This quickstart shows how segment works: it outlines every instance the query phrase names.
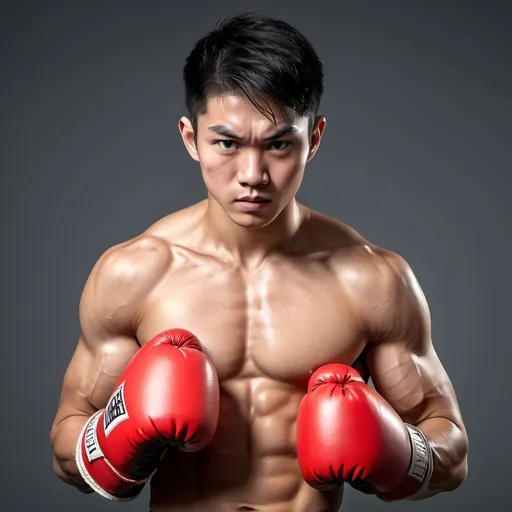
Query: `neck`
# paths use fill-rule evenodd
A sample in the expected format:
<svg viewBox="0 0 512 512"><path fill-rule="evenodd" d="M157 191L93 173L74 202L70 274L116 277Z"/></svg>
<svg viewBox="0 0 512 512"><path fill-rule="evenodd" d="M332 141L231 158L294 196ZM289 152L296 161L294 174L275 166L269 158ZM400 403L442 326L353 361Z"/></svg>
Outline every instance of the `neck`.
<svg viewBox="0 0 512 512"><path fill-rule="evenodd" d="M268 256L277 252L283 252L291 248L294 238L302 223L304 215L303 208L293 199L274 220L264 227L246 227L236 224L224 211L216 200L209 195L204 205L202 224L203 241L212 247L213 251L221 257L232 262L238 266L249 268L257 268L262 265Z"/></svg>

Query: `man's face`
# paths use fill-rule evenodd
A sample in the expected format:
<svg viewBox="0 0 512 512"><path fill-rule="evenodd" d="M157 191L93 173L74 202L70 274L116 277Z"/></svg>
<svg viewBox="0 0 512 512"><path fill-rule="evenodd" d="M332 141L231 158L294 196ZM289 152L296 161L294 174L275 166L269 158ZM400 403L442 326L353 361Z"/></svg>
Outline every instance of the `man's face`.
<svg viewBox="0 0 512 512"><path fill-rule="evenodd" d="M271 104L276 123L257 110L249 100L232 95L221 95L210 100L205 114L199 116L197 126L197 144L193 145L193 131L188 120L180 120L180 128L187 148L192 157L200 163L204 180L210 196L236 224L246 227L262 227L272 222L295 196L301 184L306 164L312 157L317 148L326 120L317 119L313 128L313 137L308 129L308 117L297 117L287 124L278 107Z"/></svg>

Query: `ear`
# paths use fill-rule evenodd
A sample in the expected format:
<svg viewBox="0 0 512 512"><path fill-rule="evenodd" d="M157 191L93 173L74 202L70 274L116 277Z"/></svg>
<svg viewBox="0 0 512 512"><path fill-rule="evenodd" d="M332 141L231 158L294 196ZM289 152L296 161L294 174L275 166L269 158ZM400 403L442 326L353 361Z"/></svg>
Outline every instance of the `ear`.
<svg viewBox="0 0 512 512"><path fill-rule="evenodd" d="M310 147L307 160L309 162L317 152L323 134L326 126L326 118L323 116L319 116L315 119L312 131Z"/></svg>
<svg viewBox="0 0 512 512"><path fill-rule="evenodd" d="M184 144L187 150L190 155L194 160L199 161L198 151L196 145L194 138L194 130L191 122L188 118L183 116L179 121L179 130L181 134Z"/></svg>

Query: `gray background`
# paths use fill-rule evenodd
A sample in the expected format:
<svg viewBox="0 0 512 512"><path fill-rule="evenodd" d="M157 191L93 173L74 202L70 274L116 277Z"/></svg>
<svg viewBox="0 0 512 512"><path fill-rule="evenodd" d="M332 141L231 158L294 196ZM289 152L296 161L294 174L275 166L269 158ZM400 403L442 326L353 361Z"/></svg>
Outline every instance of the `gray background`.
<svg viewBox="0 0 512 512"><path fill-rule="evenodd" d="M147 510L147 493L130 504L113 504L95 495L85 496L60 482L52 472L49 432L59 396L62 377L78 337L77 303L85 280L97 257L111 245L136 235L158 218L204 197L205 191L197 165L186 153L176 127L184 109L181 66L193 43L214 25L218 18L250 7L277 14L303 31L316 47L325 64L326 86L321 110L329 121L319 153L310 165L298 199L350 224L373 242L398 252L408 260L424 289L432 311L434 343L454 383L470 438L469 477L460 490L421 502L389 505L347 488L344 510L451 510L455 508L500 511L510 510L510 371L510 257L512 225L509 212L511 116L510 11L505 2L414 2L372 1L256 2L219 0L211 2L106 2L76 1L2 2L0 14L1 61L0 93L2 296L1 388L3 392L0 508L11 511Z"/></svg>

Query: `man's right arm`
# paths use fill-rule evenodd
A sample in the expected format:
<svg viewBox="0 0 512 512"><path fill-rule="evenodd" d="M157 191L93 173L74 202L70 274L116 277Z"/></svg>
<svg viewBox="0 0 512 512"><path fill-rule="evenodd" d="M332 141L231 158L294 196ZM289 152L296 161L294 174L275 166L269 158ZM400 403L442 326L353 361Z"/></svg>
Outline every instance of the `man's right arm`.
<svg viewBox="0 0 512 512"><path fill-rule="evenodd" d="M141 308L145 298L167 269L169 262L169 254L167 246L161 240L145 237L114 247L103 254L94 267L86 283L81 297L79 311L81 335L73 355L64 376L61 394L55 418L51 430L55 473L64 481L87 493L93 492L81 477L75 461L75 454L78 438L86 422L96 411L105 407L118 379L131 359L140 347L135 335Z"/></svg>

